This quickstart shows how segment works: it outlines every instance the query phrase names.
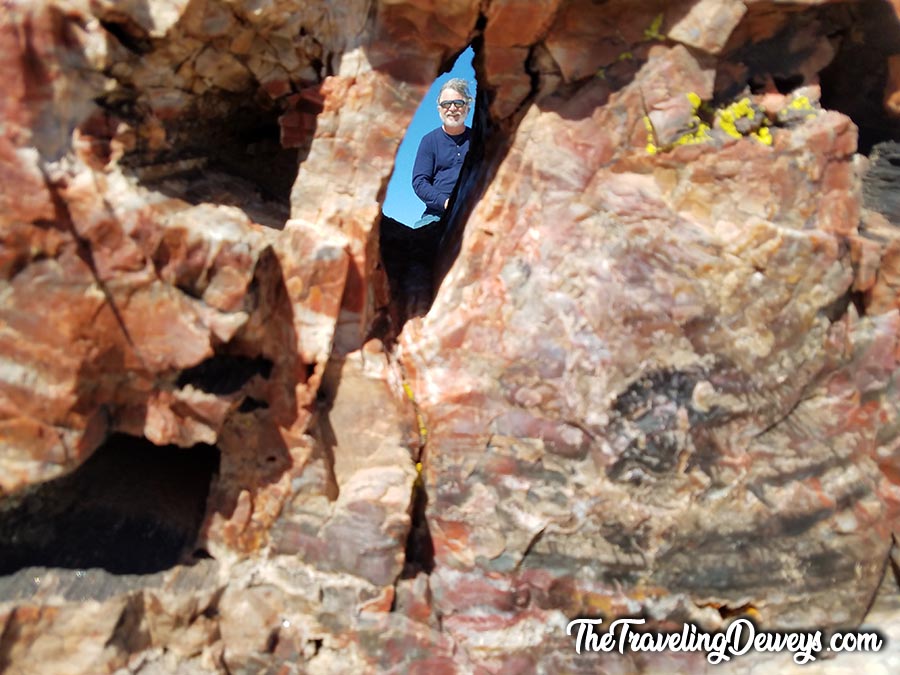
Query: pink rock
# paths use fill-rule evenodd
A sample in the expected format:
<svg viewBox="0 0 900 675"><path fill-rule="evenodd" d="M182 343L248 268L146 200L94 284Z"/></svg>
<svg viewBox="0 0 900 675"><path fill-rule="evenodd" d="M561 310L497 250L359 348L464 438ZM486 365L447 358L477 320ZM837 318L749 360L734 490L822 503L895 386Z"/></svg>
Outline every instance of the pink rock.
<svg viewBox="0 0 900 675"><path fill-rule="evenodd" d="M342 362L332 362L322 385L326 401L316 421L317 443L312 456L322 459L324 472L309 496L298 494L284 510L275 535L274 549L279 553L296 555L324 570L338 570L358 575L378 586L391 585L399 575L404 561L403 555L410 526L408 510L415 475L413 450L418 444L418 433L409 425L415 414L398 402L405 400L389 389L388 363L383 352L356 352ZM319 523L310 522L307 499L313 500L327 513ZM307 473L301 465L295 469Z"/></svg>
<svg viewBox="0 0 900 675"><path fill-rule="evenodd" d="M485 31L485 39L488 47L499 47L528 46L543 38L560 6L560 0L542 0L538 2L530 3L527 7L513 0L500 0L489 4L485 13L487 24Z"/></svg>
<svg viewBox="0 0 900 675"><path fill-rule="evenodd" d="M291 195L292 219L311 228L331 227L341 231L348 239L351 252L351 265L339 320L336 340L339 353L346 353L360 347L377 308L376 299L386 296L386 283L383 272L378 269L377 234L373 226L380 211L377 198L392 168L392 159L401 138L395 130L405 128L423 90L418 87L394 87L386 76L375 70L364 70L351 76L333 76L322 84L323 112L316 118L316 132L307 158L301 166ZM328 169L336 158L351 168L334 174ZM372 123L370 117L375 110L381 111ZM330 194L329 200L318 199L320 194ZM352 70L352 59L346 58L347 68Z"/></svg>
<svg viewBox="0 0 900 675"><path fill-rule="evenodd" d="M692 3L685 16L677 21L666 34L669 38L712 53L719 53L727 42L733 30L744 16L747 10L745 3L740 0L702 0Z"/></svg>
<svg viewBox="0 0 900 675"><path fill-rule="evenodd" d="M514 2L131 2L6 3L0 34L4 87L0 114L0 514L40 484L74 470L113 432L143 436L158 445L214 444L219 452L200 530L181 563L157 574L115 575L99 570L25 569L0 577L0 652L9 671L84 674L102 672L695 672L706 666L702 654L577 654L565 627L574 616L646 616L653 630L678 630L685 621L715 631L743 612L767 629L853 626L862 620L883 574L900 512L900 405L898 399L900 257L887 186L873 202L857 148L857 118L821 108L836 96L824 69L844 52L869 9L820 0L777 3L750 0ZM487 105L482 161L462 184L442 267L445 272L432 309L397 333L379 248L379 213L402 134L433 77L470 43ZM23 535L0 518L0 548ZM299 149L299 169L295 175L285 148Z"/></svg>
<svg viewBox="0 0 900 675"><path fill-rule="evenodd" d="M642 99L659 111L685 87L666 69L680 50L656 48L640 76L598 110L545 99L524 117L508 155L470 217L459 257L445 279L428 316L408 323L401 338L401 356L430 434L425 472L435 556L435 606L454 617L442 625L465 644L494 629L508 637L533 603L570 615L667 612L648 588L658 588L701 623L721 620L695 610L704 603L732 606L750 603L768 625L791 626L859 621L880 579L879 565L890 547L888 489L876 465L878 415L886 413L896 365L896 313L860 321L853 312L830 318L854 279L843 237L855 232L859 217L858 184L851 161L854 131L846 118L830 112L776 133L773 147L749 138L674 149L645 160L636 134L603 155L596 150L617 127L604 118L607 110L638 125ZM842 535L820 562L815 553L838 530ZM820 593L807 586L812 574L828 580ZM741 592L713 579L742 577ZM799 586L787 581L798 566L808 571ZM553 139L553 162L546 162L544 139ZM765 542L747 533L772 528ZM551 654L550 637L535 639ZM551 577L534 586L537 571ZM710 516L728 511L727 523ZM701 77L682 67L682 78Z"/></svg>
<svg viewBox="0 0 900 675"><path fill-rule="evenodd" d="M487 44L485 48L485 68L488 74L488 86L495 90L496 94L491 106L492 113L500 120L513 114L516 110L531 93L532 86L531 79L523 65L527 58L528 49L524 47L506 47Z"/></svg>

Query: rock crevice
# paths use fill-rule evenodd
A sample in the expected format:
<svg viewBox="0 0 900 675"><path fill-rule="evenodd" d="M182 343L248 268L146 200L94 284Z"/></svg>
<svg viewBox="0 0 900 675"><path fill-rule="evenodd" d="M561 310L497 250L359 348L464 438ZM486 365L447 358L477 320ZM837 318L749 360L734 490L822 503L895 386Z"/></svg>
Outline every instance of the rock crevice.
<svg viewBox="0 0 900 675"><path fill-rule="evenodd" d="M747 615L765 629L842 628L863 621L893 550L900 454L900 249L895 201L897 3L738 0L477 2L164 0L16 2L0 18L0 58L7 76L0 114L0 540L0 665L11 672L376 672L425 668L449 672L694 671L705 663L703 654L576 654L565 626L574 617L644 616L653 630L691 622L708 631ZM472 44L479 87L474 142L443 234L426 245L434 259L419 303L395 283L394 232L380 209L403 130L439 69ZM781 668L765 655L747 656L734 669ZM119 539L81 537L105 524Z"/></svg>

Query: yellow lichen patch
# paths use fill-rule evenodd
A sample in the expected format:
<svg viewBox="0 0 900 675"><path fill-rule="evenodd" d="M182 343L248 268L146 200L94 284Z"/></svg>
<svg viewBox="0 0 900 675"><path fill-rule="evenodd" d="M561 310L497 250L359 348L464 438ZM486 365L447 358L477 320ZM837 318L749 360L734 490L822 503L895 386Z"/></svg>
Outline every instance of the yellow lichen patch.
<svg viewBox="0 0 900 675"><path fill-rule="evenodd" d="M765 145L771 146L773 143L773 138L771 132L767 126L762 126L758 131L754 132L753 136L756 140Z"/></svg>
<svg viewBox="0 0 900 675"><path fill-rule="evenodd" d="M692 130L685 133L671 143L661 147L656 144L656 140L655 131L649 116L644 116L644 124L647 131L648 139L645 148L648 155L655 155L661 151L667 151L679 146L698 144L706 142L712 139L709 125L701 121L697 115L692 116ZM699 96L694 94L698 101L695 107L699 107ZM692 105L695 99L691 99Z"/></svg>
<svg viewBox="0 0 900 675"><path fill-rule="evenodd" d="M716 113L720 129L733 138L741 139L742 135L737 126L737 121L743 118L752 119L756 116L756 111L749 98L746 97L720 110Z"/></svg>
<svg viewBox="0 0 900 675"><path fill-rule="evenodd" d="M417 411L416 415L419 435L420 435L420 442L423 447L427 439L428 434L428 430L421 415Z"/></svg>
<svg viewBox="0 0 900 675"><path fill-rule="evenodd" d="M651 24L643 33L645 39L650 40L655 40L664 41L667 37L659 32L662 26L665 14L661 13L656 16Z"/></svg>
<svg viewBox="0 0 900 675"><path fill-rule="evenodd" d="M803 95L799 95L792 98L789 103L779 110L777 114L777 118L780 122L787 123L794 122L803 119L813 119L819 114L820 110L817 106L817 103L810 100L808 96Z"/></svg>
<svg viewBox="0 0 900 675"><path fill-rule="evenodd" d="M761 110L755 106L749 97L745 97L715 111L716 127L722 132L735 139L750 137L762 144L772 146L774 140L769 124ZM713 128L701 119L700 109L704 104L700 95L695 92L687 92L686 96L692 108L692 113L687 132L682 133L676 140L664 145L659 145L651 119L648 115L643 116L647 133L646 153L652 155L668 151L680 146L699 144L715 140Z"/></svg>
<svg viewBox="0 0 900 675"><path fill-rule="evenodd" d="M649 155L654 155L661 151L667 151L679 146L698 144L706 142L712 139L710 126L701 120L697 113L702 103L701 97L696 92L689 92L686 96L691 104L693 112L690 123L690 130L681 135L674 141L660 148L656 143L655 131L649 116L644 116L644 122L648 135L648 142L645 150Z"/></svg>
<svg viewBox="0 0 900 675"><path fill-rule="evenodd" d="M788 107L795 110L812 110L814 109L808 97L806 96L796 96L788 105Z"/></svg>
<svg viewBox="0 0 900 675"><path fill-rule="evenodd" d="M646 152L651 155L657 154L658 148L655 142L656 138L654 128L648 114L643 117L644 126L647 132L647 139Z"/></svg>
<svg viewBox="0 0 900 675"><path fill-rule="evenodd" d="M695 130L687 133L679 137L672 145L677 146L690 145L702 143L709 141L712 137L710 133L710 126L700 121Z"/></svg>
<svg viewBox="0 0 900 675"><path fill-rule="evenodd" d="M698 114L697 114L703 102L701 97L695 92L689 92L686 95L691 105L693 112L691 120L691 131L680 136L672 145L677 146L697 144L706 142L712 139L710 132L710 126L706 123L702 121Z"/></svg>
<svg viewBox="0 0 900 675"><path fill-rule="evenodd" d="M423 447L428 437L428 430L423 418L419 412L418 408L415 404L415 398L411 387L405 380L402 385L407 396L414 406L416 414L417 425L420 438L420 443Z"/></svg>

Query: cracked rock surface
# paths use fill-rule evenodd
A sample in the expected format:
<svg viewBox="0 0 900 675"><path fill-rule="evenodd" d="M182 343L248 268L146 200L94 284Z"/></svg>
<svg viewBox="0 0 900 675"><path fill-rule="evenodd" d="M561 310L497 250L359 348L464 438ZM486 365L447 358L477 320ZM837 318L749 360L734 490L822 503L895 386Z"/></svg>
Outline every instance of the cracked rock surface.
<svg viewBox="0 0 900 675"><path fill-rule="evenodd" d="M703 653L577 654L565 625L575 617L645 617L653 630L678 630L686 621L711 632L744 615L768 630L845 629L865 624L897 635L894 533L900 513L900 220L898 204L900 6L894 1L634 0L458 1L12 0L0 10L0 556L0 671L11 673L315 673L698 672L707 666ZM434 263L434 302L388 275L400 262L379 247L403 244L379 211L403 132L435 75L472 43L479 89L475 137ZM824 673L897 665L896 648L816 662ZM727 672L791 668L790 655L747 655L729 662Z"/></svg>

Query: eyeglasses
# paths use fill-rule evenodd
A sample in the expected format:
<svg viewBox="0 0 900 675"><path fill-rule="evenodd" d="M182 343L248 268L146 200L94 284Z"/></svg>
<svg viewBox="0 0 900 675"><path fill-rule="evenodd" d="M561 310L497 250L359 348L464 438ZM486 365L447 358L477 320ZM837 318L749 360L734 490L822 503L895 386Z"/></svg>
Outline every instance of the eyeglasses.
<svg viewBox="0 0 900 675"><path fill-rule="evenodd" d="M448 110L453 106L457 108L462 108L467 105L467 101L460 99L453 100L443 101L439 103L440 107L446 110Z"/></svg>

